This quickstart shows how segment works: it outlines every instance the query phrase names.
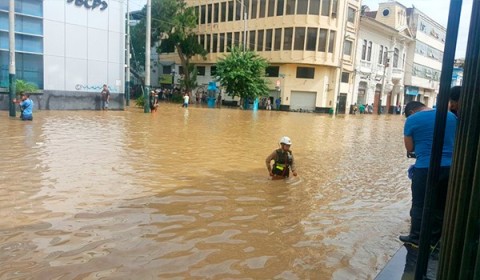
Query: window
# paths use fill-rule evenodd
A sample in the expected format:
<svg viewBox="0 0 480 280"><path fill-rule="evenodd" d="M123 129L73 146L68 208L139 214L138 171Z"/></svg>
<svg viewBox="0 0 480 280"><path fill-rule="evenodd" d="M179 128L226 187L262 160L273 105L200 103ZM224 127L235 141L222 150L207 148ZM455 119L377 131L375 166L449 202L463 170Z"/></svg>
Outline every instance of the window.
<svg viewBox="0 0 480 280"><path fill-rule="evenodd" d="M319 41L318 50L320 52L326 52L327 35L328 31L327 29L320 29L319 37Z"/></svg>
<svg viewBox="0 0 480 280"><path fill-rule="evenodd" d="M16 0L15 3L15 11L18 13L34 16L41 17L43 16L43 1L33 0ZM4 0L0 2L7 2Z"/></svg>
<svg viewBox="0 0 480 280"><path fill-rule="evenodd" d="M279 77L279 66L268 66L265 70L265 75L268 77Z"/></svg>
<svg viewBox="0 0 480 280"><path fill-rule="evenodd" d="M16 61L16 71L17 79L21 79L31 83L35 84L38 88L43 89L43 77L44 79L43 70L43 56L41 55L21 53L15 53ZM9 53L6 51L0 51L0 85L3 87L8 87L9 84L8 79L8 69Z"/></svg>
<svg viewBox="0 0 480 280"><path fill-rule="evenodd" d="M296 0L287 0L286 13L287 15L291 15L295 14L295 8Z"/></svg>
<svg viewBox="0 0 480 280"><path fill-rule="evenodd" d="M212 52L215 53L217 52L218 48L218 34L213 34Z"/></svg>
<svg viewBox="0 0 480 280"><path fill-rule="evenodd" d="M207 7L207 22L208 24L212 23L212 6L210 3Z"/></svg>
<svg viewBox="0 0 480 280"><path fill-rule="evenodd" d="M217 3L215 3L213 7L213 21L214 23L218 23L219 21L219 4Z"/></svg>
<svg viewBox="0 0 480 280"><path fill-rule="evenodd" d="M305 38L305 28L303 27L296 27L295 30L295 37L294 50L304 50Z"/></svg>
<svg viewBox="0 0 480 280"><path fill-rule="evenodd" d="M212 78L213 77L217 76L216 75L217 66L216 68L216 66L211 66L210 70Z"/></svg>
<svg viewBox="0 0 480 280"><path fill-rule="evenodd" d="M205 35L201 34L203 35L200 35L200 41L199 43L202 47L203 48L205 49Z"/></svg>
<svg viewBox="0 0 480 280"><path fill-rule="evenodd" d="M219 41L220 45L219 48L219 52L223 53L224 51L225 53L225 34L221 33L223 34L219 34L219 38L220 36Z"/></svg>
<svg viewBox="0 0 480 280"><path fill-rule="evenodd" d="M227 52L231 52L230 51L232 47L232 33L230 32L231 33L227 33Z"/></svg>
<svg viewBox="0 0 480 280"><path fill-rule="evenodd" d="M315 51L316 49L316 45L318 29L316 28L310 28L310 26L307 30L307 43L306 50L311 51Z"/></svg>
<svg viewBox="0 0 480 280"><path fill-rule="evenodd" d="M250 17L252 19L256 19L257 17L258 4L258 0L252 0L251 12Z"/></svg>
<svg viewBox="0 0 480 280"><path fill-rule="evenodd" d="M328 51L329 53L333 53L335 42L336 31L332 31L331 29L330 34L329 43L329 47Z"/></svg>
<svg viewBox="0 0 480 280"><path fill-rule="evenodd" d="M393 65L394 68L398 68L399 54L399 49L397 48L394 49Z"/></svg>
<svg viewBox="0 0 480 280"><path fill-rule="evenodd" d="M222 2L221 5L221 14L220 21L222 22L226 22L226 4L227 4L226 2Z"/></svg>
<svg viewBox="0 0 480 280"><path fill-rule="evenodd" d="M284 12L284 0L278 0L277 5L277 11L276 15L279 16L283 16Z"/></svg>
<svg viewBox="0 0 480 280"><path fill-rule="evenodd" d="M362 47L361 60L365 60L366 58L367 42L367 40L363 40Z"/></svg>
<svg viewBox="0 0 480 280"><path fill-rule="evenodd" d="M383 58L383 47L384 49L383 45L380 45L379 52L378 60L378 64L382 64Z"/></svg>
<svg viewBox="0 0 480 280"><path fill-rule="evenodd" d="M255 49L255 31L250 31L249 38L249 50L254 51Z"/></svg>
<svg viewBox="0 0 480 280"><path fill-rule="evenodd" d="M276 30L275 28L274 46L274 50L276 51L280 51L281 49L282 31L282 29L281 28L277 28Z"/></svg>
<svg viewBox="0 0 480 280"><path fill-rule="evenodd" d="M312 15L319 15L320 13L320 0L310 0L309 14Z"/></svg>
<svg viewBox="0 0 480 280"><path fill-rule="evenodd" d="M344 83L349 83L349 75L350 77L349 73L345 72L342 72L341 78L341 82Z"/></svg>
<svg viewBox="0 0 480 280"><path fill-rule="evenodd" d="M386 46L384 49L384 60L383 58L384 62L383 60L384 65L388 65L389 62L388 57L388 49Z"/></svg>
<svg viewBox="0 0 480 280"><path fill-rule="evenodd" d="M349 56L351 56L352 52L352 50L353 42L349 40L345 40L344 43L344 47L343 54Z"/></svg>
<svg viewBox="0 0 480 280"><path fill-rule="evenodd" d="M296 75L296 79L297 78L314 79L315 69L316 68L306 67L297 67Z"/></svg>
<svg viewBox="0 0 480 280"><path fill-rule="evenodd" d="M266 13L266 8L265 1L267 0L264 0L260 2L259 16L257 17L261 18L264 18Z"/></svg>
<svg viewBox="0 0 480 280"><path fill-rule="evenodd" d="M197 19L197 24L199 23L198 21L200 18L200 8L199 6L195 6L195 10L194 12Z"/></svg>
<svg viewBox="0 0 480 280"><path fill-rule="evenodd" d="M277 1L273 0L269 0L268 3L268 15L269 17L273 17L275 14L275 2Z"/></svg>
<svg viewBox="0 0 480 280"><path fill-rule="evenodd" d="M264 32L264 30L258 30L257 33L257 51L263 51Z"/></svg>
<svg viewBox="0 0 480 280"><path fill-rule="evenodd" d="M336 18L338 5L338 1L336 0L332 0L332 9L331 16L334 18Z"/></svg>
<svg viewBox="0 0 480 280"><path fill-rule="evenodd" d="M234 3L233 1L229 1L228 4L228 21L233 21L234 15Z"/></svg>
<svg viewBox="0 0 480 280"><path fill-rule="evenodd" d="M37 37L26 35L19 34L15 34L15 47L16 51L20 51L34 53L43 53L43 41L42 37Z"/></svg>
<svg viewBox="0 0 480 280"><path fill-rule="evenodd" d="M368 42L367 55L367 61L371 61L372 45L372 41L370 41Z"/></svg>
<svg viewBox="0 0 480 280"><path fill-rule="evenodd" d="M240 47L240 32L235 32L234 35L234 45L238 47L239 45Z"/></svg>
<svg viewBox="0 0 480 280"><path fill-rule="evenodd" d="M271 51L272 49L272 45L273 41L272 40L273 35L273 31L272 29L268 29L266 30L265 47L265 51Z"/></svg>
<svg viewBox="0 0 480 280"><path fill-rule="evenodd" d="M197 69L197 76L205 76L205 71L206 67L204 66L198 66L196 67Z"/></svg>
<svg viewBox="0 0 480 280"><path fill-rule="evenodd" d="M307 14L308 6L308 0L297 0L297 14Z"/></svg>
<svg viewBox="0 0 480 280"><path fill-rule="evenodd" d="M162 73L165 74L171 74L172 72L172 66L170 65L166 66L168 65L164 65L162 68Z"/></svg>
<svg viewBox="0 0 480 280"><path fill-rule="evenodd" d="M206 22L206 6L204 5L201 6L200 22L201 24L205 24Z"/></svg>
<svg viewBox="0 0 480 280"><path fill-rule="evenodd" d="M347 21L351 23L355 23L355 20L356 10L350 7L348 9Z"/></svg>
<svg viewBox="0 0 480 280"><path fill-rule="evenodd" d="M184 70L183 66L179 66L178 69L179 69L178 74L180 75L184 75Z"/></svg>
<svg viewBox="0 0 480 280"><path fill-rule="evenodd" d="M242 12L241 10L243 5L241 4L240 0L236 1L235 0L236 6L235 10L236 10L235 16L236 14L235 20L237 21L241 20L242 16Z"/></svg>
<svg viewBox="0 0 480 280"><path fill-rule="evenodd" d="M293 32L293 28L285 28L284 31L284 41L283 50L286 51L291 51L292 49L292 44Z"/></svg>
<svg viewBox="0 0 480 280"><path fill-rule="evenodd" d="M209 34L207 34L206 50L209 54L211 51L211 35Z"/></svg>
<svg viewBox="0 0 480 280"><path fill-rule="evenodd" d="M322 4L321 15L324 16L329 16L330 14L330 1L332 0L322 0Z"/></svg>

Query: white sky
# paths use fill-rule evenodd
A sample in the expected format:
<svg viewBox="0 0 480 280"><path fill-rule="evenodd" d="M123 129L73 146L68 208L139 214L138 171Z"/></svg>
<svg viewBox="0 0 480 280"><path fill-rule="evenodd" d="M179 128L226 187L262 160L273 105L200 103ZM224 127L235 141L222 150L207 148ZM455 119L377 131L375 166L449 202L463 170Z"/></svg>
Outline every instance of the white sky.
<svg viewBox="0 0 480 280"><path fill-rule="evenodd" d="M412 4L421 11L445 27L447 26L448 16L450 1L448 0L398 0L398 2L407 7L412 7ZM468 36L468 31L471 14L471 11L473 0L463 0L462 11L456 54L456 58L465 58L466 47ZM371 11L378 10L378 3L386 2L389 0L362 0L362 5L368 5ZM130 3L131 10L139 10L146 4L146 0L128 0Z"/></svg>

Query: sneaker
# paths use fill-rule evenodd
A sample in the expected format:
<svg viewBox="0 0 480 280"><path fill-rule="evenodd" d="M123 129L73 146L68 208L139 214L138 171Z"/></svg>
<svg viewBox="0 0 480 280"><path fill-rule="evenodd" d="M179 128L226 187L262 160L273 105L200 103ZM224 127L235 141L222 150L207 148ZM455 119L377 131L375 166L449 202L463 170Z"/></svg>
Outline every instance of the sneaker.
<svg viewBox="0 0 480 280"><path fill-rule="evenodd" d="M411 245L415 247L418 247L419 243L419 239L418 236L406 235L403 235L399 236L400 241L404 242L406 244Z"/></svg>

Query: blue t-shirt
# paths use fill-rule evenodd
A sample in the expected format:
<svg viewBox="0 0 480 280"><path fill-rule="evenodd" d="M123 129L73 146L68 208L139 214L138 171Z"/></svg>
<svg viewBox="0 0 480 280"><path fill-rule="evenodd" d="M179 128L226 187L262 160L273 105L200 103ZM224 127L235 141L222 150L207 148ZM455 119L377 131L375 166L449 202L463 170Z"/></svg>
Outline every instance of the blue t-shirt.
<svg viewBox="0 0 480 280"><path fill-rule="evenodd" d="M28 116L32 115L33 105L33 101L30 99L26 99L20 103L20 105L23 110L23 115Z"/></svg>
<svg viewBox="0 0 480 280"><path fill-rule="evenodd" d="M416 156L415 168L428 168L430 163L430 159L433 141L434 128L436 115L436 110L435 110L422 111L415 113L407 118L404 128L404 136L408 136L412 137L414 145L414 149ZM446 124L444 143L441 166L451 166L455 135L456 131L457 119L454 114L448 112Z"/></svg>

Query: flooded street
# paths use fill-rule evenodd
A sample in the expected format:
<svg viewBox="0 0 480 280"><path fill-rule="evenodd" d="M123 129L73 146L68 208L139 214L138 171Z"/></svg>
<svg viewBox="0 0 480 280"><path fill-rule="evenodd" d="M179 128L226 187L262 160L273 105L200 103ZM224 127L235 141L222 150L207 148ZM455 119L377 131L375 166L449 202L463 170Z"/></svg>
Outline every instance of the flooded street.
<svg viewBox="0 0 480 280"><path fill-rule="evenodd" d="M397 236L408 231L411 187L405 171L413 161L406 158L403 146L403 116L351 115L334 118L324 115L266 111L255 112L232 109L182 108L178 105L162 103L155 114L144 114L142 109L131 108L127 111L36 111L33 123L8 119L8 112L0 112L0 279L300 279L373 279L400 246ZM278 145L278 141L284 134L291 137L299 176L285 181L270 181L264 160Z"/></svg>

